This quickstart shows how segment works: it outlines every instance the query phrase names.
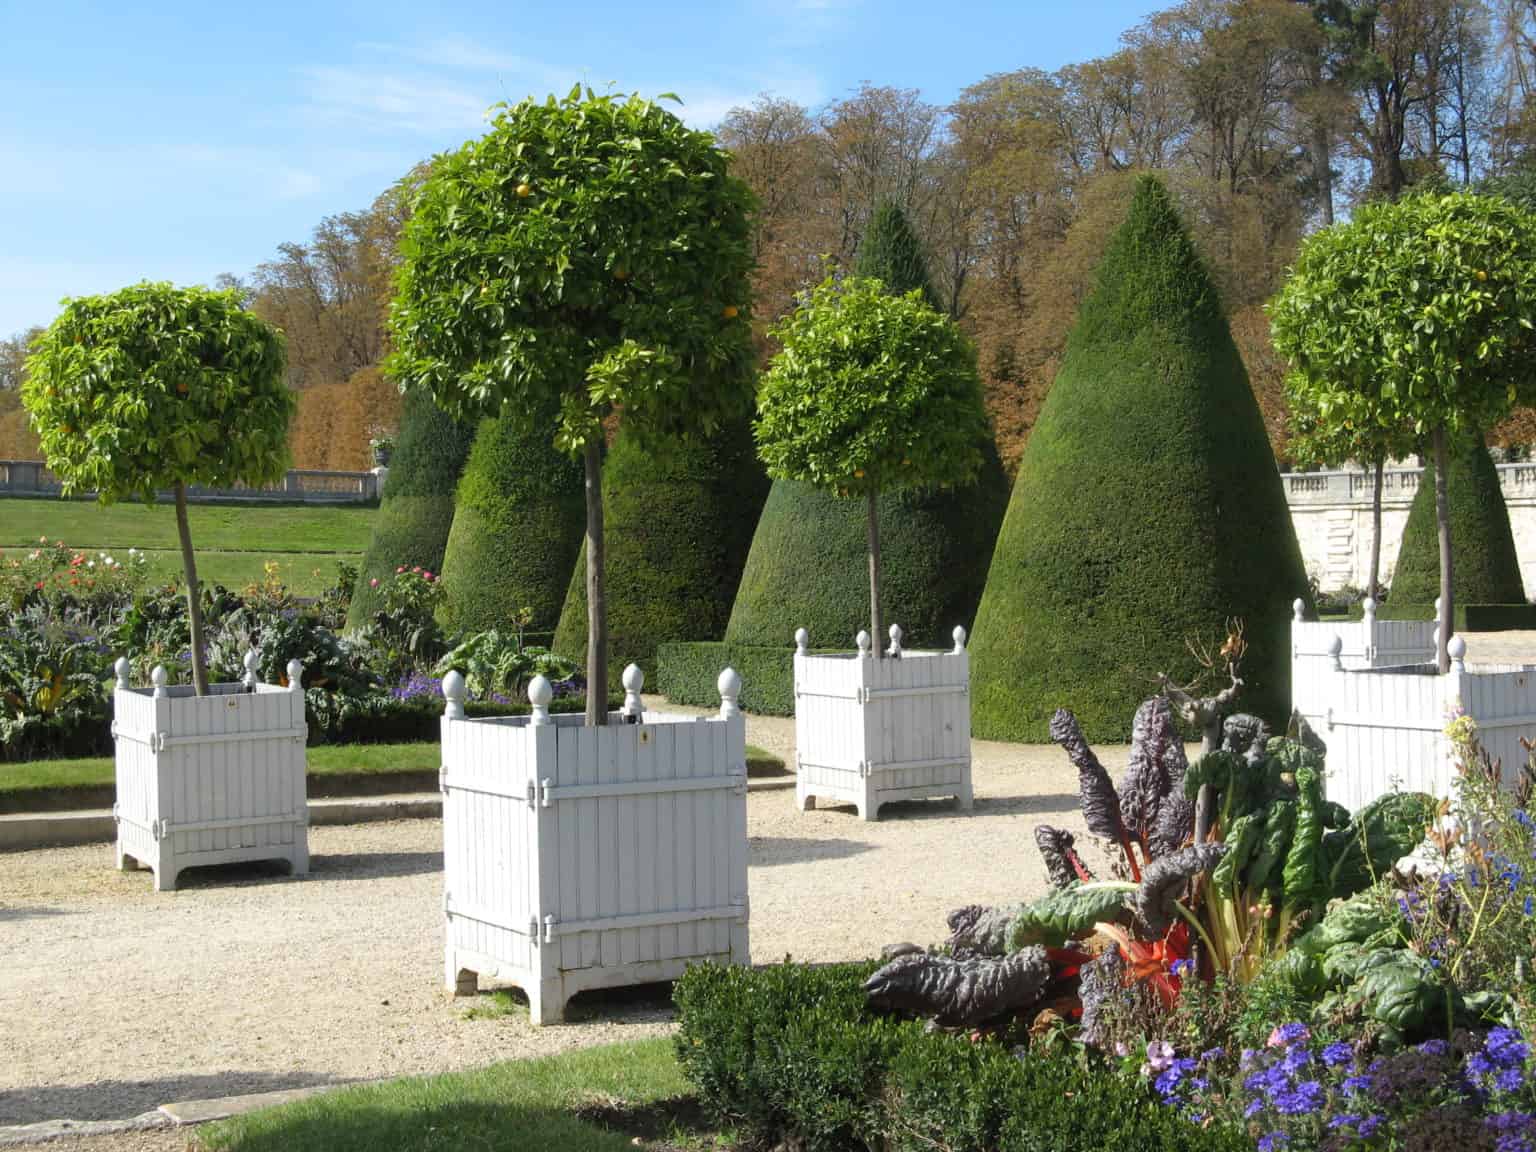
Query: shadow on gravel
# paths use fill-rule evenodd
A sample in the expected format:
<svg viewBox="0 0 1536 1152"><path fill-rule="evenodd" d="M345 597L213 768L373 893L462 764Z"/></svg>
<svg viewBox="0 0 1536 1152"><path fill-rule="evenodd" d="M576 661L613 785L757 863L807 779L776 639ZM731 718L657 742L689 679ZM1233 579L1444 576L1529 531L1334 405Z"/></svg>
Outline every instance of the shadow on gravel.
<svg viewBox="0 0 1536 1152"><path fill-rule="evenodd" d="M0 922L15 921L37 918L65 916L72 914L64 910L38 905L32 906L0 906Z"/></svg>
<svg viewBox="0 0 1536 1152"><path fill-rule="evenodd" d="M872 846L856 841L834 838L763 837L754 835L749 842L749 863L755 867L768 867L821 860L842 859L869 851Z"/></svg>
<svg viewBox="0 0 1536 1152"><path fill-rule="evenodd" d="M880 808L880 820L935 820L939 819L970 820L1012 816L1056 814L1077 811L1080 797L1075 793L1045 793L999 796L995 795L976 795L971 812L959 811L952 800L912 800L887 803Z"/></svg>
<svg viewBox="0 0 1536 1152"><path fill-rule="evenodd" d="M306 1073L228 1072L209 1075L189 1075L142 1081L114 1080L74 1086L40 1086L0 1092L0 1126L26 1124L57 1119L88 1120L120 1120L153 1110L164 1104L348 1082L344 1079Z"/></svg>
<svg viewBox="0 0 1536 1152"><path fill-rule="evenodd" d="M343 875L350 878L369 878L418 875L442 870L444 858L442 852L368 852L360 853L311 855L311 875L324 878L336 878Z"/></svg>

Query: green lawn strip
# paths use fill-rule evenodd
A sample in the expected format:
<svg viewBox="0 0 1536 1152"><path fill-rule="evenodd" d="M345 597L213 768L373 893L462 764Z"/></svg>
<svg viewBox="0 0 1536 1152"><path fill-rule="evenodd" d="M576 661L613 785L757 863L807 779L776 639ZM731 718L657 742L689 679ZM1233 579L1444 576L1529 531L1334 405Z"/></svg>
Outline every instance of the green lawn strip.
<svg viewBox="0 0 1536 1152"><path fill-rule="evenodd" d="M306 750L310 797L363 795L435 789L442 753L438 742L397 744L319 745ZM53 811L110 806L115 767L111 757L0 763L0 812ZM759 748L747 746L749 775L776 775L784 770L783 761Z"/></svg>
<svg viewBox="0 0 1536 1152"><path fill-rule="evenodd" d="M361 553L368 548L376 509L367 506L193 504L189 509L192 538L198 550L241 552L252 549L300 553ZM179 547L173 507L169 504L120 503L104 507L92 501L49 499L0 499L0 549L36 544L42 535L80 549L146 549L173 550Z"/></svg>
<svg viewBox="0 0 1536 1152"><path fill-rule="evenodd" d="M253 551L230 552L205 550L199 547L196 554L199 579L204 585L219 584L236 591L266 579L266 564L273 561L277 566L277 578L297 596L314 596L334 585L338 565L342 560L359 566L361 553L292 553ZM156 583L180 581L183 571L179 551L145 549Z"/></svg>
<svg viewBox="0 0 1536 1152"><path fill-rule="evenodd" d="M397 1080L342 1089L215 1124L198 1132L199 1144L213 1152L441 1152L470 1148L482 1152L626 1152L633 1137L625 1123L627 1116L645 1117L651 1126L667 1101L685 1105L689 1087L675 1061L671 1038L662 1038L590 1048L542 1059L506 1062L471 1071Z"/></svg>

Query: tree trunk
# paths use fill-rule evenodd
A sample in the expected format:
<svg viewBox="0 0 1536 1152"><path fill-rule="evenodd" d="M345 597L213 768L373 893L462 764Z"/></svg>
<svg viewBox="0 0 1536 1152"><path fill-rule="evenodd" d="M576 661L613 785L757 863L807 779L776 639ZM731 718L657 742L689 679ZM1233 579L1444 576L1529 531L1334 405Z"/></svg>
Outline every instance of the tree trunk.
<svg viewBox="0 0 1536 1152"><path fill-rule="evenodd" d="M872 489L867 494L867 518L870 600L871 641L873 650L877 658L882 652L882 614L880 596L880 552L877 493Z"/></svg>
<svg viewBox="0 0 1536 1152"><path fill-rule="evenodd" d="M587 691L585 718L588 726L604 726L607 722L607 646L604 527L601 481L603 443L599 434L588 442L584 450L586 518L586 584L588 606Z"/></svg>
<svg viewBox="0 0 1536 1152"><path fill-rule="evenodd" d="M1322 215L1322 222L1325 227L1334 225L1335 220L1333 198L1333 186L1331 170L1331 142L1327 124L1323 122L1320 115L1313 128L1313 154L1314 173Z"/></svg>
<svg viewBox="0 0 1536 1152"><path fill-rule="evenodd" d="M1372 513L1372 542L1368 582L1368 596L1379 603L1379 575L1382 533L1382 498L1385 460L1384 456L1375 461Z"/></svg>
<svg viewBox="0 0 1536 1152"><path fill-rule="evenodd" d="M193 679L196 696L208 695L208 681L205 663L200 590L190 532L185 485L178 483L175 489L176 516L187 588Z"/></svg>
<svg viewBox="0 0 1536 1152"><path fill-rule="evenodd" d="M1439 617L1437 648L1438 671L1443 675L1450 671L1448 648L1454 618L1452 541L1448 497L1448 455L1445 426L1436 426L1433 435L1436 474L1435 481L1435 503L1438 531L1441 611Z"/></svg>

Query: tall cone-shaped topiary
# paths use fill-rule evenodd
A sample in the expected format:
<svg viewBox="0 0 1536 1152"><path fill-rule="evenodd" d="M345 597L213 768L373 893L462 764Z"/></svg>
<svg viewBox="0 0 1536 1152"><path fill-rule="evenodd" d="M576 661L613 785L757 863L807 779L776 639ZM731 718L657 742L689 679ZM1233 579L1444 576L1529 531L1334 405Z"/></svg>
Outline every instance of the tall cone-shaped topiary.
<svg viewBox="0 0 1536 1152"><path fill-rule="evenodd" d="M1448 482L1454 581L1452 586L1455 604L1524 604L1525 593L1515 544L1497 470L1481 436L1460 439L1451 446ZM1407 605L1431 605L1439 595L1439 545L1434 503L1434 461L1429 458L1407 520L1390 587L1390 601L1394 611Z"/></svg>
<svg viewBox="0 0 1536 1152"><path fill-rule="evenodd" d="M767 475L756 459L749 426L738 421L707 441L679 444L658 455L646 451L621 429L603 468L603 496L607 546L610 685L617 686L623 667L637 662L653 680L657 644L680 640L719 640L723 634L757 520L768 489ZM588 644L584 551L572 574L555 638L556 652L580 661Z"/></svg>
<svg viewBox="0 0 1536 1152"><path fill-rule="evenodd" d="M815 646L850 647L857 632L868 627L867 512L861 501L841 499L799 481L776 480L763 508L726 632L726 640L746 645L792 646L795 629L807 627ZM982 445L983 463L975 485L953 490L907 489L879 495L882 618L903 627L906 647L949 646L954 626L971 626L1008 496L1007 480L990 434ZM938 307L919 241L898 206L888 201L878 206L859 249L854 275L879 278L891 292L921 291L926 302Z"/></svg>
<svg viewBox="0 0 1536 1152"><path fill-rule="evenodd" d="M438 408L426 390L408 390L403 398L396 444L371 537L348 614L349 628L364 626L380 604L380 592L369 583L376 578L382 586L400 566L418 566L436 573L441 569L454 513L454 495L474 434L474 424L458 422Z"/></svg>
<svg viewBox="0 0 1536 1152"><path fill-rule="evenodd" d="M528 628L537 633L555 628L583 534L584 517L583 472L580 462L555 448L545 419L522 424L498 417L481 421L457 493L457 506L443 564L444 603L440 613L443 625L450 630L505 629L522 607L533 609Z"/></svg>
<svg viewBox="0 0 1536 1152"><path fill-rule="evenodd" d="M1242 662L1242 707L1279 722L1289 710L1288 605L1306 590L1305 571L1264 425L1212 283L1163 186L1151 177L1140 180L1127 219L1110 243L1027 445L980 606L971 648L973 729L977 737L1045 742L1053 710L1070 706L1090 740L1119 741L1129 737L1129 721L1162 672L1185 684L1202 672L1186 642L1194 639L1216 650L1231 618L1242 619L1249 650ZM1224 666L1209 688L1226 685Z"/></svg>

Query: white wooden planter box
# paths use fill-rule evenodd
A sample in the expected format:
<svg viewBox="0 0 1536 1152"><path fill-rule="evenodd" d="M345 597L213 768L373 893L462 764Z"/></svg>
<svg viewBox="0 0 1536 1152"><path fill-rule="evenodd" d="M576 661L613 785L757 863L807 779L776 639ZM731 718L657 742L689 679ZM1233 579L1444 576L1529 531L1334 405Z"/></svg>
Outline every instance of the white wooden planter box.
<svg viewBox="0 0 1536 1152"><path fill-rule="evenodd" d="M901 651L901 628L891 626L891 656L876 658L867 632L859 632L855 654L811 654L806 629L797 630L794 667L798 805L802 811L815 807L817 799L856 806L862 820L876 821L880 807L890 801L952 796L963 811L972 808L969 671L964 628L955 628L953 651Z"/></svg>
<svg viewBox="0 0 1536 1152"><path fill-rule="evenodd" d="M192 686L167 686L168 675L161 666L153 669L151 690L129 687L127 659L118 660L114 698L116 862L120 870L139 865L153 869L156 891L174 890L180 872L187 867L269 859L287 859L294 875L308 872L306 781L307 726L301 667L296 660L287 667L291 688L257 683L255 653L247 653L245 682L211 685L209 696L197 697Z"/></svg>
<svg viewBox="0 0 1536 1152"><path fill-rule="evenodd" d="M571 995L584 990L676 979L695 962L749 963L748 926L745 728L736 703L741 679L729 668L721 676L722 712L708 718L641 711L639 668L625 670L626 704L604 727L585 727L583 715L549 716L550 684L540 676L530 685L531 717L465 719L463 678L452 672L443 684L449 707L442 722L445 949L446 984L458 994L474 994L480 976L517 984L527 995L533 1024L558 1022Z"/></svg>
<svg viewBox="0 0 1536 1152"><path fill-rule="evenodd" d="M1327 745L1328 796L1354 810L1395 789L1426 792L1439 798L1452 796L1455 770L1454 751L1443 730L1459 708L1474 719L1485 751L1502 764L1506 783L1527 761L1519 737L1536 738L1536 666L1466 664L1466 641L1458 635L1450 638L1451 672L1441 677L1434 663L1433 624L1425 661L1398 665L1361 664L1350 668L1342 636L1333 636L1324 660L1293 665L1293 703Z"/></svg>

